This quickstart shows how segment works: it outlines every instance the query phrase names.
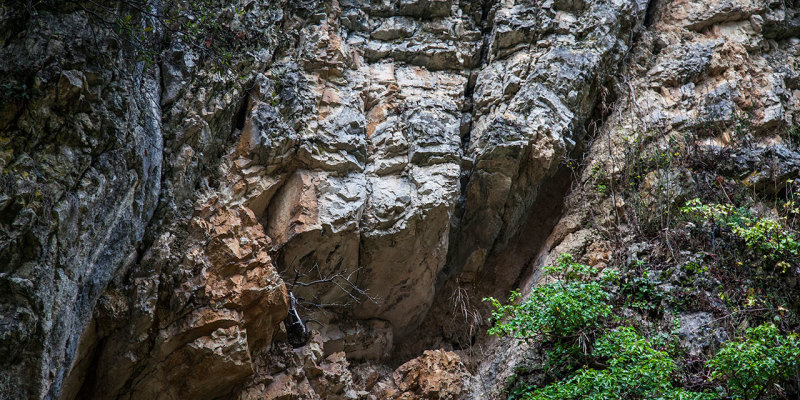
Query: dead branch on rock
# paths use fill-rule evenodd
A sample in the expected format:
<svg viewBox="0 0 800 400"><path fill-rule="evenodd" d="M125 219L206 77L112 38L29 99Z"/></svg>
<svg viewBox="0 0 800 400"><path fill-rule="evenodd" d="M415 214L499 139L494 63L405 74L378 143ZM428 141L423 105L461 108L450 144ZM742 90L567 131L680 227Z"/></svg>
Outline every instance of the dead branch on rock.
<svg viewBox="0 0 800 400"><path fill-rule="evenodd" d="M354 303L360 303L364 298L377 305L378 299L372 296L368 292L357 285L355 281L357 274L362 268L358 268L348 273L340 271L329 275L323 274L318 264L315 263L310 272L314 272L318 279L303 282L300 278L309 277L309 273L300 272L297 268L293 268L295 277L292 282L287 284L289 291L290 301L288 314L284 321L287 330L288 340L293 347L300 347L305 345L310 338L310 332L307 327L307 322L315 322L321 326L324 324L312 319L302 319L298 310L298 306L307 309L314 309L322 311L333 308L343 309L350 306ZM310 287L325 284L335 285L353 302L335 303L325 303L309 301L294 295L295 287Z"/></svg>
<svg viewBox="0 0 800 400"><path fill-rule="evenodd" d="M306 287L328 283L335 285L345 293L354 302L359 303L365 299L377 305L378 299L370 294L355 283L355 276L363 269L360 267L346 274L340 271L330 275L323 275L318 264L315 263L311 271L316 271L320 278L310 281L304 282L299 279L310 275L299 271L295 268L293 269L295 276L293 283L289 286L292 291L296 286ZM334 307L344 307L351 304L346 303L311 303L310 305L320 309Z"/></svg>

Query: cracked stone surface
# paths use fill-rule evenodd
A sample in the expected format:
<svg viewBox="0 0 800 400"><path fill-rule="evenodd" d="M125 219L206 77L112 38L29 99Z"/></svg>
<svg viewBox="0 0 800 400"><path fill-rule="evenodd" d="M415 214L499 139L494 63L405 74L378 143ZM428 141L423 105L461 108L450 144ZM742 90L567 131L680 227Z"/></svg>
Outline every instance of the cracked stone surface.
<svg viewBox="0 0 800 400"><path fill-rule="evenodd" d="M462 340L471 343L485 326L479 299L535 281L535 270L563 250L584 251L594 265L610 258L597 227L585 225L585 209L566 194L571 182L566 164L580 155L614 173L614 164L602 146L624 146L625 131L657 126L676 132L711 123L729 127L742 110L753 110L752 127L760 141L758 150L731 148L732 130L703 139L708 157L729 156L722 169L766 191L781 191L770 182L800 174L800 157L771 134L798 122L800 23L797 7L774 1L515 0L237 0L216 8L217 22L240 37L229 68L222 68L172 32L156 32L163 40L155 64L143 62L85 7L46 3L46 11L30 17L19 9L0 17L0 72L4 76L0 104L0 332L0 397L64 399L362 398L499 398L501 385L525 351L505 342L487 342L490 354L481 358L457 348ZM308 345L292 349L285 324L290 292L300 301L298 311L312 332ZM618 97L608 117L598 120L611 90ZM587 144L588 125L601 123L599 139ZM602 209L608 224L613 205Z"/></svg>

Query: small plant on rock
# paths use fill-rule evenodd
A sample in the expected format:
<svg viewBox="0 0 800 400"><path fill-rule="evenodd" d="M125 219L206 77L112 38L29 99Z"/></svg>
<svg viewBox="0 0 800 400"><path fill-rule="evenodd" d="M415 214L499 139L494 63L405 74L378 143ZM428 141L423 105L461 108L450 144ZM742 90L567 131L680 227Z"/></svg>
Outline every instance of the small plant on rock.
<svg viewBox="0 0 800 400"><path fill-rule="evenodd" d="M767 259L785 267L786 259L796 259L800 253L800 240L794 232L779 220L770 218L755 218L743 209L737 209L730 205L724 204L704 204L698 199L693 199L686 203L681 211L700 220L712 221L717 224L730 229L732 233L742 239L748 248L758 251Z"/></svg>

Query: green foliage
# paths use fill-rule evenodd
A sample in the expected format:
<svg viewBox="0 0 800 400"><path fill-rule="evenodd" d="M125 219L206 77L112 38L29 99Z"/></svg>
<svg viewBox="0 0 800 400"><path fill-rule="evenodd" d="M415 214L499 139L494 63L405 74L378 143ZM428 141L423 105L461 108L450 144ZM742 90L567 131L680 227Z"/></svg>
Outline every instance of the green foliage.
<svg viewBox="0 0 800 400"><path fill-rule="evenodd" d="M623 298L627 306L644 311L652 311L658 309L658 304L664 295L658 290L656 285L661 282L656 279L651 271L645 269L640 273L631 272L624 275L619 284L620 294Z"/></svg>
<svg viewBox="0 0 800 400"><path fill-rule="evenodd" d="M767 324L747 330L745 336L726 343L715 357L707 362L711 378L720 384L719 393L692 392L677 386L675 357L682 353L676 336L680 326L675 319L672 334L661 332L649 339L642 337L633 327L621 327L611 331L603 331L613 315L610 294L606 287L612 278L620 290L617 295L628 307L656 296L653 278L649 273L633 274L622 280L614 274L601 274L597 269L577 263L568 255L562 255L556 266L545 268L545 283L533 288L529 297L517 305L521 297L519 291L512 292L509 304L505 305L493 298L484 299L493 303L492 317L498 323L489 330L490 334L526 339L532 338L550 341L543 369L549 380L556 382L543 387L533 386L516 374L507 385L508 398L533 400L556 399L580 399L615 400L619 399L706 400L717 399L724 394L726 399L758 400L775 384L800 374L800 340L797 335L783 336L773 324ZM730 226L737 225L743 230L761 229L757 219L726 205L704 205L694 201L688 204L686 211ZM685 266L696 272L704 269L696 262ZM601 336L592 343L594 335Z"/></svg>
<svg viewBox="0 0 800 400"><path fill-rule="evenodd" d="M164 13L157 16L156 20L167 30L195 49L214 60L220 68L229 69L234 66L235 56L252 41L265 36L256 26L255 20L250 17L246 9L238 7L231 2L218 0L169 0L169 7L165 7Z"/></svg>
<svg viewBox="0 0 800 400"><path fill-rule="evenodd" d="M79 3L72 1L65 2L57 0L28 0L25 7L11 7L7 16L0 8L0 14L20 26L28 25L30 19L71 8L78 8L90 18L92 27L110 30L116 41L130 51L135 61L150 66L161 61L161 57L166 44L180 43L190 48L192 52L214 62L219 70L230 70L236 67L236 62L247 55L246 49L257 42L266 39L271 32L263 30L262 20L254 13L249 12L253 7L253 1L239 6L235 2L220 0L166 0L156 3L146 0L126 0L118 2L88 1Z"/></svg>
<svg viewBox="0 0 800 400"><path fill-rule="evenodd" d="M795 144L795 146L800 145L800 126L791 126L787 131L787 135L791 142Z"/></svg>
<svg viewBox="0 0 800 400"><path fill-rule="evenodd" d="M782 224L779 220L768 218L753 218L745 209L737 209L730 205L724 204L704 204L698 199L692 199L680 211L696 218L712 221L728 228L737 236L742 239L749 248L761 252L767 259L781 263L782 260L792 259L800 254L800 240L792 230Z"/></svg>
<svg viewBox="0 0 800 400"><path fill-rule="evenodd" d="M797 374L800 366L800 341L796 335L782 336L777 327L769 323L753 328L747 329L745 337L727 342L713 359L709 360L707 364L712 369L711 378L716 379L725 378L731 396L735 399L753 400L758 399L778 380L788 378Z"/></svg>
<svg viewBox="0 0 800 400"><path fill-rule="evenodd" d="M509 335L519 339L535 338L544 340L568 337L600 326L603 319L611 317L612 307L609 303L610 295L605 289L603 283L613 277L609 274L601 275L597 269L577 263L568 255L561 255L557 265L545 268L545 275L556 280L534 287L527 300L518 305L514 303L522 297L518 290L512 292L507 305L503 304L495 298L485 298L493 304L492 319L497 322L487 333L493 335L504 336Z"/></svg>
<svg viewBox="0 0 800 400"><path fill-rule="evenodd" d="M606 359L608 368L601 370L586 368L580 370L568 379L552 384L528 394L525 398L530 400L561 399L595 399L599 400L634 399L714 399L712 394L690 392L673 387L671 375L675 370L675 363L666 352L654 348L651 343L629 327L624 327L609 332L597 340L593 354L600 359Z"/></svg>

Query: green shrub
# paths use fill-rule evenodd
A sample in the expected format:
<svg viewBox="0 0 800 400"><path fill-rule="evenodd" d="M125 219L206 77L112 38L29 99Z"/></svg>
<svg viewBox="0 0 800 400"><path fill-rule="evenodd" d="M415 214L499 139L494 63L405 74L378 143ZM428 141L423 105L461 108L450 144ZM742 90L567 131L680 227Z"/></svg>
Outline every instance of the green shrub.
<svg viewBox="0 0 800 400"><path fill-rule="evenodd" d="M800 363L800 341L796 335L782 336L777 327L770 323L753 328L746 329L745 337L726 342L716 356L707 363L712 371L711 375L712 379L725 379L731 396L735 399L754 400L758 399L775 383L779 380L797 376Z"/></svg>
<svg viewBox="0 0 800 400"><path fill-rule="evenodd" d="M673 387L671 374L675 371L675 363L666 352L654 349L651 343L637 333L633 328L623 327L607 333L597 340L593 355L599 359L605 359L608 367L602 370L587 368L581 369L569 378L529 393L525 398L529 400L574 399L606 399L610 400L625 399L714 399L713 394L689 392L682 389Z"/></svg>
<svg viewBox="0 0 800 400"><path fill-rule="evenodd" d="M647 312L658 310L663 294L657 287L660 282L652 272L648 270L643 270L640 274L635 271L629 271L621 276L619 287L619 292L618 296L623 300L625 305L632 308Z"/></svg>
<svg viewBox="0 0 800 400"><path fill-rule="evenodd" d="M557 382L537 389L515 374L507 389L511 397L531 400L558 399L582 399L613 400L621 399L706 400L719 398L717 394L693 392L674 386L675 361L665 349L677 345L672 334L663 339L657 335L651 340L644 338L631 326L605 332L591 345L591 338L601 333L612 316L611 295L606 288L611 280L617 280L616 274L604 274L594 268L578 263L569 255L561 255L556 266L545 268L545 283L534 287L527 299L519 304L515 304L521 297L520 291L513 291L507 306L492 298L483 299L494 306L492 317L496 323L488 332L493 335L552 341L544 366L545 374ZM783 336L772 323L746 330L745 337L729 341L707 364L711 371L711 378L725 385L728 399L758 400L776 383L800 374L800 339L795 335ZM690 211L711 216L732 225L737 224L742 229L760 229L757 221L727 206L690 204L686 207L698 207ZM579 336L590 341L578 346ZM548 372L552 367L560 371L554 375Z"/></svg>
<svg viewBox="0 0 800 400"><path fill-rule="evenodd" d="M732 233L742 239L749 248L759 251L767 258L780 264L784 260L796 258L800 252L800 240L794 232L778 220L769 218L753 218L746 210L737 209L730 205L716 204L704 204L698 199L692 199L680 211L696 218L712 221L730 229Z"/></svg>
<svg viewBox="0 0 800 400"><path fill-rule="evenodd" d="M602 275L597 269L577 263L570 255L561 255L556 266L544 268L546 276L555 280L534 287L528 298L520 304L513 304L522 297L519 291L512 291L507 306L494 298L485 298L484 301L489 301L493 304L492 319L497 323L487 332L492 335L511 336L520 339L536 338L542 340L548 340L569 337L599 327L603 320L612 315L612 307L609 303L610 295L605 289L603 283L612 277L608 274Z"/></svg>

